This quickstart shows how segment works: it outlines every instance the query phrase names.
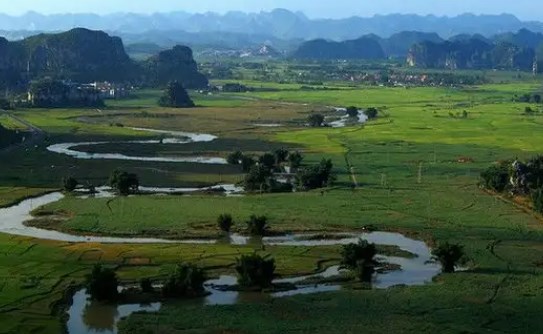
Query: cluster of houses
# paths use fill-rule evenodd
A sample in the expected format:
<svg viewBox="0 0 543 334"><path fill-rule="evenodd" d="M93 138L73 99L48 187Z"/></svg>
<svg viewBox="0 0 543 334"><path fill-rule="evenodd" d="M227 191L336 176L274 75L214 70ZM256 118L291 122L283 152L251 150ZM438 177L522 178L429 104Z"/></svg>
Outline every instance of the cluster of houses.
<svg viewBox="0 0 543 334"><path fill-rule="evenodd" d="M118 99L128 97L133 87L107 82L97 82L85 84L70 82L72 81L64 81L45 80L36 82L31 85L27 95L27 101L31 106L40 107L47 107L84 106L98 106L103 104L103 100L110 99Z"/></svg>

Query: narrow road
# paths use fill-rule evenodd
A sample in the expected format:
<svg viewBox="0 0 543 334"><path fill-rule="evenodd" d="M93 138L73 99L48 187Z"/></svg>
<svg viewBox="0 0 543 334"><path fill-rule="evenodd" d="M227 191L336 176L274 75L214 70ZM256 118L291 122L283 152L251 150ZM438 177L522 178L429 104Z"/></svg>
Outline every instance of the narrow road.
<svg viewBox="0 0 543 334"><path fill-rule="evenodd" d="M15 149L21 147L28 146L32 146L37 144L43 141L47 136L46 132L37 127L25 120L14 115L6 110L0 109L0 112L4 114L27 127L26 133L28 134L25 138L24 142L13 144L2 149L0 149L0 153L5 153L10 152Z"/></svg>

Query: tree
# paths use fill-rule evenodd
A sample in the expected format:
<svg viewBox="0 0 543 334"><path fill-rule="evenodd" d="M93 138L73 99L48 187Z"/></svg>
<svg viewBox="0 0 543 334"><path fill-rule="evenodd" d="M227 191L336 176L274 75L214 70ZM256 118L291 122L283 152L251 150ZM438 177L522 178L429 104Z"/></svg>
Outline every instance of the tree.
<svg viewBox="0 0 543 334"><path fill-rule="evenodd" d="M124 171L119 170L115 170L111 175L109 181L109 185L114 189L121 195L129 195L130 193L134 193L138 191L139 185L139 180L137 175L135 174L128 173Z"/></svg>
<svg viewBox="0 0 543 334"><path fill-rule="evenodd" d="M115 301L118 296L118 279L115 272L111 269L107 268L103 268L100 264L96 264L91 273L87 278L87 290L92 299L100 301Z"/></svg>
<svg viewBox="0 0 543 334"><path fill-rule="evenodd" d="M228 164L234 165L238 165L241 164L243 156L244 156L242 152L240 151L235 151L228 155L227 160Z"/></svg>
<svg viewBox="0 0 543 334"><path fill-rule="evenodd" d="M282 163L286 162L289 155L289 151L283 148L281 148L274 151L274 153L277 166L278 165Z"/></svg>
<svg viewBox="0 0 543 334"><path fill-rule="evenodd" d="M482 183L485 188L488 189L499 192L503 192L509 183L509 171L508 167L504 164L499 165L490 167L481 173Z"/></svg>
<svg viewBox="0 0 543 334"><path fill-rule="evenodd" d="M255 161L252 157L245 155L244 154L241 158L241 164L243 172L249 172L252 167L255 166L256 162Z"/></svg>
<svg viewBox="0 0 543 334"><path fill-rule="evenodd" d="M376 118L378 115L378 111L377 109L373 107L368 107L364 112L364 113L370 120Z"/></svg>
<svg viewBox="0 0 543 334"><path fill-rule="evenodd" d="M266 259L257 254L250 255L244 255L236 260L236 270L238 274L238 282L241 287L253 287L266 288L271 286L274 277L275 267L275 260L272 258Z"/></svg>
<svg viewBox="0 0 543 334"><path fill-rule="evenodd" d="M267 216L261 216L251 215L251 216L247 222L246 221L247 226L247 230L251 235L256 236L264 236L269 228Z"/></svg>
<svg viewBox="0 0 543 334"><path fill-rule="evenodd" d="M358 108L354 106L351 106L346 108L346 114L350 117L358 117L359 113L359 109Z"/></svg>
<svg viewBox="0 0 543 334"><path fill-rule="evenodd" d="M333 165L331 160L323 159L320 164L306 167L299 170L296 177L297 188L302 191L321 188L329 185L333 181L333 177L332 173Z"/></svg>
<svg viewBox="0 0 543 334"><path fill-rule="evenodd" d="M322 127L324 122L325 118L322 114L311 114L308 118L308 122L311 127Z"/></svg>
<svg viewBox="0 0 543 334"><path fill-rule="evenodd" d="M534 94L532 98L534 103L539 104L541 103L542 99L541 95L539 94Z"/></svg>
<svg viewBox="0 0 543 334"><path fill-rule="evenodd" d="M185 89L182 84L177 81L173 81L168 84L168 86L159 101L159 105L163 107L182 108L190 108L196 106L192 100Z"/></svg>
<svg viewBox="0 0 543 334"><path fill-rule="evenodd" d="M436 248L432 251L433 258L441 263L443 272L448 273L455 273L455 267L465 259L464 246L457 244L451 244L446 242L441 244Z"/></svg>
<svg viewBox="0 0 543 334"><path fill-rule="evenodd" d="M273 170L276 165L276 158L274 154L270 153L266 153L260 157L259 160L259 164L264 167L270 170Z"/></svg>
<svg viewBox="0 0 543 334"><path fill-rule="evenodd" d="M63 178L62 181L63 189L67 192L72 192L76 189L78 185L78 181L75 178L71 177L66 177L68 178Z"/></svg>
<svg viewBox="0 0 543 334"><path fill-rule="evenodd" d="M217 223L220 229L225 232L230 232L231 228L233 225L233 219L231 215L229 214L221 214L217 219Z"/></svg>
<svg viewBox="0 0 543 334"><path fill-rule="evenodd" d="M341 265L343 267L355 271L360 280L364 282L370 282L375 269L374 270L376 264L375 257L377 254L377 250L375 244L371 244L361 238L357 244L350 244L343 246L341 253L342 258Z"/></svg>
<svg viewBox="0 0 543 334"><path fill-rule="evenodd" d="M143 293L150 293L154 292L154 290L151 279L147 278L144 278L140 280L140 288Z"/></svg>
<svg viewBox="0 0 543 334"><path fill-rule="evenodd" d="M270 169L262 165L253 165L250 169L244 180L244 184L245 190L250 191L267 191L269 188L269 180L272 176Z"/></svg>
<svg viewBox="0 0 543 334"><path fill-rule="evenodd" d="M162 289L162 292L165 297L175 298L194 297L202 295L205 292L204 285L206 278L205 272L200 268L195 265L188 263L184 263L177 266L174 271L169 277Z"/></svg>
<svg viewBox="0 0 543 334"><path fill-rule="evenodd" d="M533 206L533 210L537 212L538 213L543 213L543 188L538 188L540 189L535 190L531 193L531 197Z"/></svg>
<svg viewBox="0 0 543 334"><path fill-rule="evenodd" d="M303 159L303 157L300 152L296 151L297 152L290 153L288 157L289 165L291 168L296 169L300 167L302 163Z"/></svg>

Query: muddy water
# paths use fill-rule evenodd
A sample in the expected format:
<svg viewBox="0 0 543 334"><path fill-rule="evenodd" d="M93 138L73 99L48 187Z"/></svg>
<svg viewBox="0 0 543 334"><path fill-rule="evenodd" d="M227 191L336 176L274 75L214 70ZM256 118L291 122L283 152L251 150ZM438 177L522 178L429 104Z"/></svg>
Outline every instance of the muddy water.
<svg viewBox="0 0 543 334"><path fill-rule="evenodd" d="M214 141L218 137L208 134L204 134L176 131L170 131L139 128L129 128L136 131L141 131L159 134L172 137L159 140L145 140L123 141L102 141L96 142L62 143L49 146L47 150L51 152L70 156L77 159L89 160L93 159L120 160L155 162L190 163L213 164L227 164L226 159L219 157L196 156L190 157L151 157L131 156L118 153L93 153L75 150L79 146L91 146L120 143L125 143L137 145L152 144L183 144L201 142L209 142Z"/></svg>

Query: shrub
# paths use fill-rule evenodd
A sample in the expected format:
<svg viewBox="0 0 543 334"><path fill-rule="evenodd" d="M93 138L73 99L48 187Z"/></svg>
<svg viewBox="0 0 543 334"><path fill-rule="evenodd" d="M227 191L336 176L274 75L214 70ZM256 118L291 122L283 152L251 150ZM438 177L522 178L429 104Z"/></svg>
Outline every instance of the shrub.
<svg viewBox="0 0 543 334"><path fill-rule="evenodd" d="M322 114L310 114L312 115L308 116L308 122L311 127L322 127L324 122L325 118Z"/></svg>
<svg viewBox="0 0 543 334"><path fill-rule="evenodd" d="M441 263L443 272L448 273L454 273L456 265L460 263L464 260L465 255L463 246L458 244L451 244L447 242L443 244L440 244L437 248L432 251L433 258Z"/></svg>
<svg viewBox="0 0 543 334"><path fill-rule="evenodd" d="M219 227L222 231L226 232L230 232L231 228L233 225L233 219L231 215L229 214L222 214L218 217L217 222Z"/></svg>
<svg viewBox="0 0 543 334"><path fill-rule="evenodd" d="M94 267L91 273L87 278L87 290L92 299L100 301L113 301L117 299L118 295L118 279L115 273L112 269L104 268L98 264L94 266Z"/></svg>
<svg viewBox="0 0 543 334"><path fill-rule="evenodd" d="M173 298L194 297L202 295L204 291L204 283L206 279L205 273L202 269L192 264L184 263L177 266L173 273L172 273L163 287L162 292L165 297Z"/></svg>
<svg viewBox="0 0 543 334"><path fill-rule="evenodd" d="M236 268L238 275L238 282L240 286L247 287L256 287L265 288L271 286L274 277L275 267L275 260L272 258L268 259L264 258L257 254L253 254L251 255L244 255L240 258L237 259Z"/></svg>
<svg viewBox="0 0 543 334"><path fill-rule="evenodd" d="M109 181L110 186L117 191L120 195L128 195L137 191L139 187L139 180L137 175L135 174L128 173L124 171L119 170L115 170L111 175Z"/></svg>
<svg viewBox="0 0 543 334"><path fill-rule="evenodd" d="M247 230L249 234L256 236L264 236L267 230L269 229L268 220L266 216L260 216L252 215L246 223L247 225Z"/></svg>
<svg viewBox="0 0 543 334"><path fill-rule="evenodd" d="M66 177L68 178L63 178L62 183L63 189L67 192L73 192L76 188L78 186L78 182L75 178L71 177Z"/></svg>
<svg viewBox="0 0 543 334"><path fill-rule="evenodd" d="M154 289L152 285L152 281L148 278L144 278L140 280L140 288L143 293L150 293L154 292Z"/></svg>

